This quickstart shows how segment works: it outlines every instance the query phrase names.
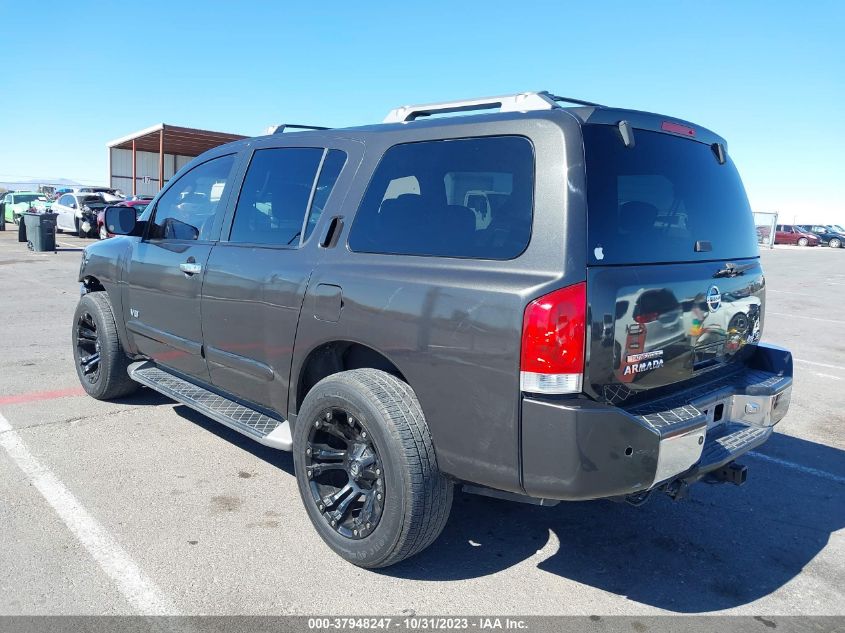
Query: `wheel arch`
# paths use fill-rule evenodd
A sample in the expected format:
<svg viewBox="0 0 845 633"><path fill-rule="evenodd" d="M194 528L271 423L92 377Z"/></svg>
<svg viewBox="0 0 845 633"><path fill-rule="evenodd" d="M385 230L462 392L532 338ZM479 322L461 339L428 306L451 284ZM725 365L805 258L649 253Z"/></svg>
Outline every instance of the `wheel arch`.
<svg viewBox="0 0 845 633"><path fill-rule="evenodd" d="M298 412L307 394L319 381L328 376L348 370L368 368L382 370L395 376L407 384L408 382L404 374L392 360L382 352L372 347L358 342L346 340L335 340L323 343L313 349L306 355L296 376L295 399L291 408L294 413Z"/></svg>
<svg viewBox="0 0 845 633"><path fill-rule="evenodd" d="M85 289L86 293L95 292L101 292L106 290L105 288L98 278L92 275L86 275L82 277L81 281Z"/></svg>

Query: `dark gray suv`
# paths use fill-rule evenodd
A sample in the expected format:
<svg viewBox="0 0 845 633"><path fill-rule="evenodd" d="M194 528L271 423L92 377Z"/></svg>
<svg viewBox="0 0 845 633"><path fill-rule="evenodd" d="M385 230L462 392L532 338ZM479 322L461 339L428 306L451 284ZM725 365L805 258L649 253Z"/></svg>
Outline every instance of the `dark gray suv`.
<svg viewBox="0 0 845 633"><path fill-rule="evenodd" d="M292 451L301 497L315 527L331 549L356 565L381 568L413 555L435 541L448 517L455 483L469 492L533 502L611 498L639 505L657 490L678 499L697 480L744 482L747 471L734 460L766 440L789 406L793 366L790 352L760 343L766 295L751 210L724 140L705 128L661 115L605 107L543 92L398 108L380 126L278 133L224 145L200 156L175 175L138 219L129 207L106 210L108 232L123 236L87 247L78 276L83 285L71 335L80 381L91 396L102 399L124 397L144 384L268 446Z"/></svg>

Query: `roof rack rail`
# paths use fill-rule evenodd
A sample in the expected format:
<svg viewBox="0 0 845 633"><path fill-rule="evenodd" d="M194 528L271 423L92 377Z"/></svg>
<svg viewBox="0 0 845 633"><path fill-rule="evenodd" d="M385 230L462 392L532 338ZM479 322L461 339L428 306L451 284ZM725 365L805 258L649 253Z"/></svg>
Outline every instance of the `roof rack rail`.
<svg viewBox="0 0 845 633"><path fill-rule="evenodd" d="M562 102L569 103L586 106L595 107L606 107L604 105L588 101L567 97L549 94L549 97L556 102Z"/></svg>
<svg viewBox="0 0 845 633"><path fill-rule="evenodd" d="M408 105L391 110L385 118L383 123L393 123L413 121L418 118L435 114L494 109L498 108L500 112L519 112L558 109L558 102L564 102L596 107L603 107L598 104L586 101L553 95L546 91L539 92L528 92L475 99L416 105Z"/></svg>
<svg viewBox="0 0 845 633"><path fill-rule="evenodd" d="M332 128L326 127L295 124L281 124L268 127L268 134L282 134L286 129L309 130L327 130Z"/></svg>

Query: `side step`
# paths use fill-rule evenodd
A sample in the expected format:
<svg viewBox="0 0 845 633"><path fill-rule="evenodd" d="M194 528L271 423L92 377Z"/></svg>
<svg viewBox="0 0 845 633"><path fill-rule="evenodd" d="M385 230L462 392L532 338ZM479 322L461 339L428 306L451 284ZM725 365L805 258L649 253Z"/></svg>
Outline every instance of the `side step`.
<svg viewBox="0 0 845 633"><path fill-rule="evenodd" d="M167 372L148 361L140 361L129 366L128 373L132 379L172 399L177 401L228 427L266 446L287 451L292 451L292 437L289 421L280 421L196 385Z"/></svg>

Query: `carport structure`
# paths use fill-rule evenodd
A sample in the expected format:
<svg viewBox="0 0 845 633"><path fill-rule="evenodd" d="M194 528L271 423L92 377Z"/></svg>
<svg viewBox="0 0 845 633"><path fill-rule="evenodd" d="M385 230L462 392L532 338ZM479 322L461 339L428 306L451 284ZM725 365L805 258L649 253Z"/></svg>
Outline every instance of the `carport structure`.
<svg viewBox="0 0 845 633"><path fill-rule="evenodd" d="M183 127L161 123L107 143L109 155L109 176L110 186L132 194L156 194L173 174L195 157L210 149L229 142L246 138L242 135Z"/></svg>

